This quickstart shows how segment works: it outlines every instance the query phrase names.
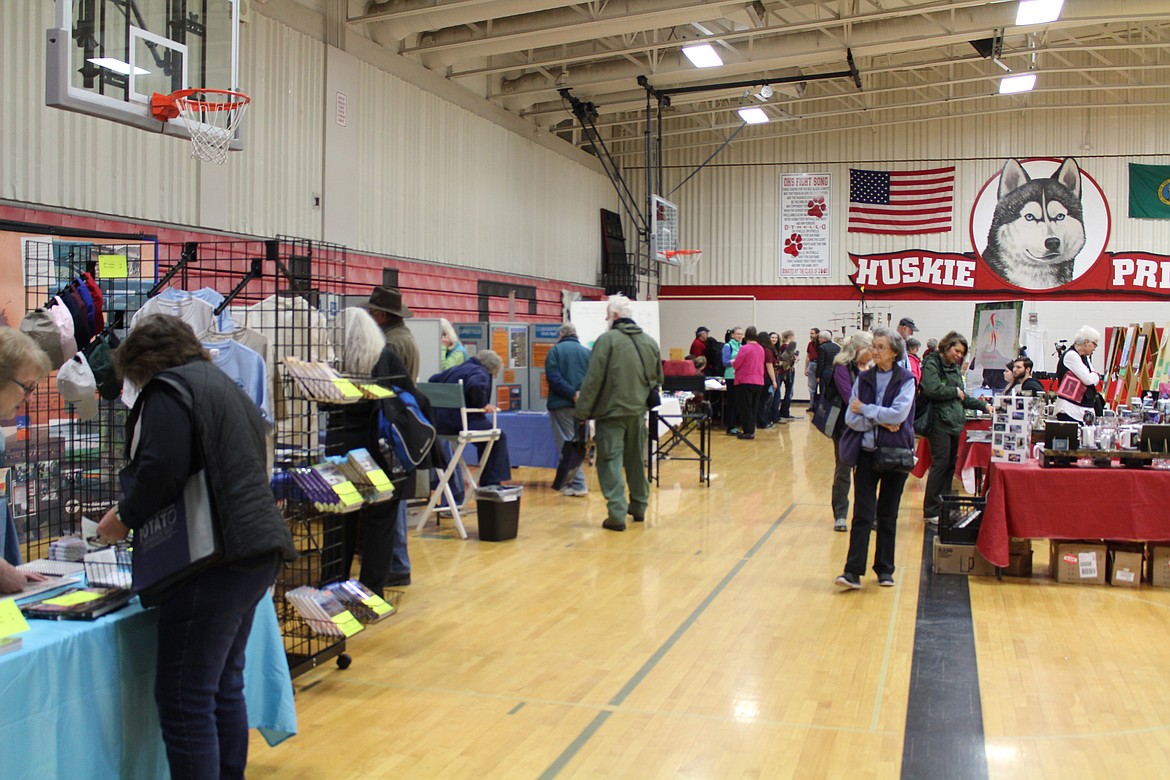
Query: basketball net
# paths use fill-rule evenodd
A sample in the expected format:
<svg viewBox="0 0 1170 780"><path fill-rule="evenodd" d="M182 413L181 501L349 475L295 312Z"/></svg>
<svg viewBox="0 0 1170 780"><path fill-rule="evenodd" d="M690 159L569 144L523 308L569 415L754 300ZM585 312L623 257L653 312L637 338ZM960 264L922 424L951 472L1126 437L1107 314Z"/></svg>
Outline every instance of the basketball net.
<svg viewBox="0 0 1170 780"><path fill-rule="evenodd" d="M210 89L189 89L175 92L169 95L155 93L152 97L152 113L160 122L178 117L182 120L189 133L193 145L192 158L223 165L226 161L228 151L250 103L250 97L243 93L226 90Z"/></svg>
<svg viewBox="0 0 1170 780"><path fill-rule="evenodd" d="M682 275L693 276L697 274L697 266L703 255L703 250L671 250L663 253L667 259L677 261Z"/></svg>

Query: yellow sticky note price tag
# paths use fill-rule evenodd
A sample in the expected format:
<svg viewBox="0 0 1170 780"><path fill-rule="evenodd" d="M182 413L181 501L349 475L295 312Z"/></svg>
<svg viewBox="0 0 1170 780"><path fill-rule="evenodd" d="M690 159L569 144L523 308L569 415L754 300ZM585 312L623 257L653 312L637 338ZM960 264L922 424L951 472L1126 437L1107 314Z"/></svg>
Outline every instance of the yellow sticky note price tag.
<svg viewBox="0 0 1170 780"><path fill-rule="evenodd" d="M13 597L0 601L0 638L6 637L29 630L29 626Z"/></svg>
<svg viewBox="0 0 1170 780"><path fill-rule="evenodd" d="M349 380L342 378L332 379L333 384L341 393L344 398L349 399L359 399L363 397L362 391Z"/></svg>
<svg viewBox="0 0 1170 780"><path fill-rule="evenodd" d="M346 638L352 637L364 629L361 623L347 610L332 617L333 622L339 626L343 632Z"/></svg>
<svg viewBox="0 0 1170 780"><path fill-rule="evenodd" d="M57 606L72 606L96 600L101 598L101 594L91 592L83 590L79 590L60 596L44 600L42 603Z"/></svg>
<svg viewBox="0 0 1170 780"><path fill-rule="evenodd" d="M373 595L363 599L362 603L373 610L375 614L380 616L394 611L394 607L379 596Z"/></svg>
<svg viewBox="0 0 1170 780"><path fill-rule="evenodd" d="M103 279L124 278L128 278L128 263L126 255L98 255L98 277Z"/></svg>
<svg viewBox="0 0 1170 780"><path fill-rule="evenodd" d="M364 384L360 386L363 391L374 398L387 398L394 397L395 393L393 391L375 384Z"/></svg>
<svg viewBox="0 0 1170 780"><path fill-rule="evenodd" d="M392 484L389 479L381 469L377 469L366 472L366 477L375 488L381 491L392 488Z"/></svg>

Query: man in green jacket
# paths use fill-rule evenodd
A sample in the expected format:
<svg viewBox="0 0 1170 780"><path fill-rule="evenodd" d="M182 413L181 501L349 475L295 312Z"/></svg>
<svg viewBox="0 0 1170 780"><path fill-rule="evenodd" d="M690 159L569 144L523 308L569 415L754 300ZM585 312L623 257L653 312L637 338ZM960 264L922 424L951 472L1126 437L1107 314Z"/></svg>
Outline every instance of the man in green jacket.
<svg viewBox="0 0 1170 780"><path fill-rule="evenodd" d="M631 302L623 294L610 296L607 308L607 319L612 325L596 342L591 353L587 372L577 400L575 414L579 420L596 419L597 467L599 483L608 505L608 515L602 526L609 530L624 531L627 512L637 523L644 520L649 498L649 484L643 461L646 448L647 427L644 417L650 392L662 385L663 375L659 347L633 320ZM623 467L629 491L628 501L622 475Z"/></svg>

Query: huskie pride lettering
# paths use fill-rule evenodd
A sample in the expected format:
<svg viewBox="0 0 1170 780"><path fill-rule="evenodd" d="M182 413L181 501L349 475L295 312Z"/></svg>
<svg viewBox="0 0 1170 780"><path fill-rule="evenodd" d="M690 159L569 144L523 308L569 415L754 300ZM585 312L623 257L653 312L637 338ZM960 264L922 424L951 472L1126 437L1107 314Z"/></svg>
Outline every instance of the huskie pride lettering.
<svg viewBox="0 0 1170 780"><path fill-rule="evenodd" d="M858 270L851 276L855 284L869 291L917 288L971 292L1016 292L1022 289L1005 282L990 270L982 259L974 255L933 252L921 250L906 250L899 252L865 255L848 254ZM1170 297L1170 256L1141 252L1103 252L1090 268L1071 282L1048 290L1029 290L1031 295L1042 296L1047 292L1129 291Z"/></svg>
<svg viewBox="0 0 1170 780"><path fill-rule="evenodd" d="M974 288L976 260L964 255L918 252L912 254L887 254L868 256L849 255L858 268L853 280L857 285L875 289L912 285L916 286Z"/></svg>

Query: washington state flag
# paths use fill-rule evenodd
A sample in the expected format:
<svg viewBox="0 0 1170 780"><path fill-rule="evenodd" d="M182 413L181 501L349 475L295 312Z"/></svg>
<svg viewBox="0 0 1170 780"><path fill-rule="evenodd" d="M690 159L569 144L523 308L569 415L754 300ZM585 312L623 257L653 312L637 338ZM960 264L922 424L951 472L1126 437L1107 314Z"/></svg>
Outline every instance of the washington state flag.
<svg viewBox="0 0 1170 780"><path fill-rule="evenodd" d="M1170 166L1146 165L1129 163L1129 217L1136 218L1170 219Z"/></svg>

